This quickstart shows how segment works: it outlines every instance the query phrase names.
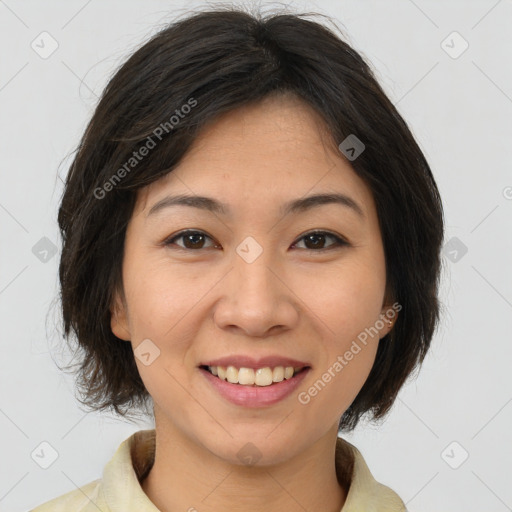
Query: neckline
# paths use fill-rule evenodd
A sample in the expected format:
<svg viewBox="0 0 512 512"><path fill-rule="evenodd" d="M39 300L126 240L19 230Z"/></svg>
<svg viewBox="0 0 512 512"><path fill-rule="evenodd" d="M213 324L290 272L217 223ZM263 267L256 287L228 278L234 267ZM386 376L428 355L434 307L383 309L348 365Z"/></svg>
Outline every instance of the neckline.
<svg viewBox="0 0 512 512"><path fill-rule="evenodd" d="M135 473L140 485L146 479L154 464L156 449L156 429L138 431L133 434L130 444L130 455ZM353 474L355 462L355 454L350 443L339 437L336 438L335 458L335 464L336 474L338 482L348 494Z"/></svg>

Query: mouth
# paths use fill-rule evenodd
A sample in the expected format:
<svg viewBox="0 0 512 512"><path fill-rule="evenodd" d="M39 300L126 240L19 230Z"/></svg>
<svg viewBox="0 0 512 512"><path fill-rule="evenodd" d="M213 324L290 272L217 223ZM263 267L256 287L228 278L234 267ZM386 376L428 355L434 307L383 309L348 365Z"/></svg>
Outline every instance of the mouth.
<svg viewBox="0 0 512 512"><path fill-rule="evenodd" d="M210 390L232 404L246 408L261 408L275 405L291 396L294 391L302 384L307 377L312 367L299 361L280 357L269 357L258 360L247 357L229 357L202 364L198 367L199 372L204 376L206 384Z"/></svg>
<svg viewBox="0 0 512 512"><path fill-rule="evenodd" d="M311 367L306 365L302 366L267 366L255 368L242 366L238 367L231 365L224 366L220 365L200 365L200 369L208 372L220 380L226 381L231 384L236 384L240 386L253 387L265 387L272 386L284 381L289 380L306 371Z"/></svg>

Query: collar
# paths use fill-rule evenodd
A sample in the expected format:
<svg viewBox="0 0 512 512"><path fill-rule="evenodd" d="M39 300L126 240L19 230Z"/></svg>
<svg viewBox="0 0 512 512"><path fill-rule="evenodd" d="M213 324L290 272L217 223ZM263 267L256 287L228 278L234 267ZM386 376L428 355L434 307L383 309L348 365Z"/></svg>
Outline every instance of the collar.
<svg viewBox="0 0 512 512"><path fill-rule="evenodd" d="M101 486L104 497L112 512L126 512L125 504L129 504L131 509L141 512L159 512L155 505L151 502L141 487L141 482L148 474L154 462L156 441L156 429L138 431L122 442L114 455L105 467ZM405 505L395 492L375 480L364 460L362 455L356 447L339 436L336 441L335 461L337 478L341 485L348 489L346 500L341 512L406 512Z"/></svg>

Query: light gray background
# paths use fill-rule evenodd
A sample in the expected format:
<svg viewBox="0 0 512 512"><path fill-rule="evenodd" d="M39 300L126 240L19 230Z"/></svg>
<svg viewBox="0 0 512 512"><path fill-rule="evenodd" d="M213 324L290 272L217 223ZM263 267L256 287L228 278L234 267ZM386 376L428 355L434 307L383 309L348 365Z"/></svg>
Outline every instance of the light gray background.
<svg viewBox="0 0 512 512"><path fill-rule="evenodd" d="M382 84L412 128L434 171L445 205L447 231L441 299L447 311L419 377L405 385L388 420L379 428L362 424L348 439L361 449L375 477L401 494L410 511L512 511L511 461L512 389L510 362L512 358L512 274L510 269L512 249L512 67L512 2L504 0L458 1L397 0L393 1L327 1L293 2L294 8L332 15L345 30L349 41L372 62ZM64 361L65 354L55 353L57 317L48 311L57 294L58 254L38 252L36 244L45 236L61 251L55 213L62 190L61 176L65 176L72 152L107 80L121 60L182 9L204 4L187 1L28 1L0 0L0 61L1 155L0 219L1 233L0 272L1 380L0 395L0 511L21 512L100 477L103 468L121 441L140 428L151 428L150 424L129 424L106 415L83 413L74 397L73 379L59 372L53 361ZM38 466L30 455L44 441L50 443L60 456L47 470ZM58 49L45 60L30 45L45 30L58 42ZM460 56L465 40L470 46Z"/></svg>

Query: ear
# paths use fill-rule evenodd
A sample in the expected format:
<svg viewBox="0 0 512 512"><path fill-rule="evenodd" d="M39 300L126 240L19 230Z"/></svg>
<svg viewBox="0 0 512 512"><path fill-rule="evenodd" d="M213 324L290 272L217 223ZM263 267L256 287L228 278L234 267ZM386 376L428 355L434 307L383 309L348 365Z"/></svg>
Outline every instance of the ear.
<svg viewBox="0 0 512 512"><path fill-rule="evenodd" d="M383 301L383 306L379 318L380 322L376 325L379 327L379 339L381 339L388 334L393 328L396 322L398 316L398 312L403 308L398 302L394 300L393 295L387 286L385 297Z"/></svg>
<svg viewBox="0 0 512 512"><path fill-rule="evenodd" d="M113 304L110 309L111 317L111 329L114 335L122 340L129 341L131 340L131 335L129 326L126 301L123 294L116 291L114 295Z"/></svg>

